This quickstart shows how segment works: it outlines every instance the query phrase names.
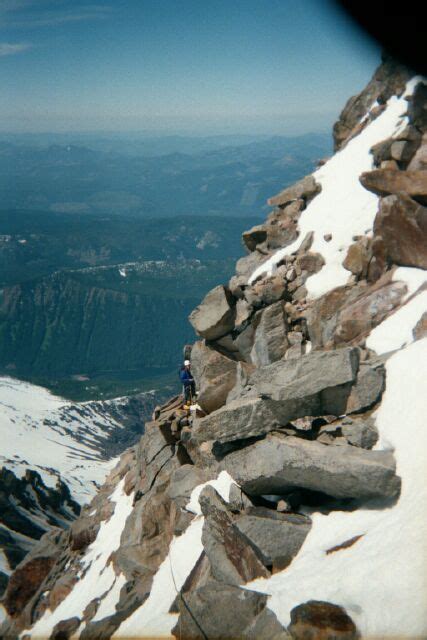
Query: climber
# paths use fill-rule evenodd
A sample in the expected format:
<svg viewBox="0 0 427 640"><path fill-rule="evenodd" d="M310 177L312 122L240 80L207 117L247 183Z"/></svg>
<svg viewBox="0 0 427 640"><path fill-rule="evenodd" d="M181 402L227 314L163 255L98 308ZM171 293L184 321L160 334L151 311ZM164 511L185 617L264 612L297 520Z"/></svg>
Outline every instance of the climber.
<svg viewBox="0 0 427 640"><path fill-rule="evenodd" d="M191 372L191 364L189 360L185 360L183 365L180 370L179 375L184 387L184 395L185 403L191 405L195 400L196 394L195 381Z"/></svg>

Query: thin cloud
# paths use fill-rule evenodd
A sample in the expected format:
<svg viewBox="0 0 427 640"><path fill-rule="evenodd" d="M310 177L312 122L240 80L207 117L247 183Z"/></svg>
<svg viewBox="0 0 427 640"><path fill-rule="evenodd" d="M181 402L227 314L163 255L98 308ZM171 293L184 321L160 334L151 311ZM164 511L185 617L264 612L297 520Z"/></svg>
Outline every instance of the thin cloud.
<svg viewBox="0 0 427 640"><path fill-rule="evenodd" d="M0 8L0 22L5 26L16 28L37 28L57 26L65 24L86 21L102 20L111 14L111 7L103 5L91 4L76 7L69 3L61 3L62 6L52 6L51 0L47 0L35 3L34 0L6 0ZM68 8L65 4L69 4Z"/></svg>
<svg viewBox="0 0 427 640"><path fill-rule="evenodd" d="M10 43L0 42L0 57L12 56L26 51L33 46L29 43Z"/></svg>

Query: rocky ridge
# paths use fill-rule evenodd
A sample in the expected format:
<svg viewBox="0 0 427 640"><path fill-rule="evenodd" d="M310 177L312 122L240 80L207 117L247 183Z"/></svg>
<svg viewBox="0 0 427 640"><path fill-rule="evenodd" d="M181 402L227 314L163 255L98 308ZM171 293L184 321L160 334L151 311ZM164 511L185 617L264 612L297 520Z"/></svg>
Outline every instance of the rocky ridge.
<svg viewBox="0 0 427 640"><path fill-rule="evenodd" d="M365 91L348 102L334 130L337 154L311 175L268 201L274 208L266 222L242 234L248 254L238 262L231 282L214 288L189 317L201 340L193 346L191 356L200 391L197 405L188 413L178 396L156 409L139 443L124 454L100 491L67 532L54 531L44 537L13 573L3 601L9 617L2 630L4 637L96 638L174 636L178 638L352 638L391 635L421 636L426 633L422 602L424 584L417 559L425 552L425 514L427 495L423 482L426 443L422 428L425 405L426 320L427 193L426 94L424 81L386 58ZM385 591L389 608L387 619L382 615Z"/></svg>
<svg viewBox="0 0 427 640"><path fill-rule="evenodd" d="M155 404L154 393L149 393L112 400L81 403L70 403L52 395L44 389L12 378L0 378L0 430L2 441L0 463L0 591L4 591L10 574L45 533L57 527L67 529L80 513L81 505L91 500L111 468L117 463L117 455L138 439L144 419L150 415Z"/></svg>

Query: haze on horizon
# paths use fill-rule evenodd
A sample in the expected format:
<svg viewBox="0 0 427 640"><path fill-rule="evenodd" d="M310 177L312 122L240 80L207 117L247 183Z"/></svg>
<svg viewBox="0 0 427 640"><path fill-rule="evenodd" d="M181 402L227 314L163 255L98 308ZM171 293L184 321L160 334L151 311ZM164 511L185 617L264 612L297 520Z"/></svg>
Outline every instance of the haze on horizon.
<svg viewBox="0 0 427 640"><path fill-rule="evenodd" d="M143 131L148 133L209 135L230 133L298 135L314 131L328 131L350 95L357 93L368 81L380 59L379 48L361 32L332 0L210 0L105 0L94 3L86 0L3 0L0 6L0 76L3 89L0 101L0 132L12 132Z"/></svg>

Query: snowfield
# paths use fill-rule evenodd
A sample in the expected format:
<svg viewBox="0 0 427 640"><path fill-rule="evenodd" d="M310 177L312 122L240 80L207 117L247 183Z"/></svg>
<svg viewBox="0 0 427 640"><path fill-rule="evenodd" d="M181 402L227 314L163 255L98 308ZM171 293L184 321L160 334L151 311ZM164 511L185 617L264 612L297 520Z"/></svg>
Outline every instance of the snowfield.
<svg viewBox="0 0 427 640"><path fill-rule="evenodd" d="M299 238L290 245L279 250L252 273L249 283L264 275L271 275L284 256L292 254L298 250L307 233L314 232L314 239L310 250L321 254L326 262L321 270L307 279L305 284L309 298L315 298L324 294L333 288L346 284L350 274L342 265L350 245L354 243L353 236L368 234L372 229L378 206L378 197L364 188L358 180L361 173L373 169L373 158L370 150L373 145L391 136L397 135L407 124L406 112L408 104L405 98L412 94L417 84L424 80L417 76L410 80L403 95L399 98L394 96L389 99L386 109L319 169L312 175L322 188L321 192L309 203L299 219ZM327 234L332 234L332 238L328 243L323 237Z"/></svg>
<svg viewBox="0 0 427 640"><path fill-rule="evenodd" d="M82 618L85 607L93 598L105 596L108 602L100 604L104 611L109 609L108 596L114 588L114 594L119 593L124 583L124 576L117 577L112 566L108 561L112 552L120 546L120 538L127 519L133 509L133 493L128 496L124 493L124 478L118 485L110 497L110 501L115 504L114 512L109 520L101 522L96 540L90 545L82 561L82 567L78 581L70 593L52 613L49 609L31 630L31 636L35 638L48 638L54 626L62 620L77 616ZM79 631L83 630L85 624Z"/></svg>
<svg viewBox="0 0 427 640"><path fill-rule="evenodd" d="M70 404L41 387L7 377L0 377L0 436L1 440L0 465L12 470L18 477L22 477L27 469L38 471L47 486L55 486L59 476L70 488L73 499L81 503L89 502L108 473L117 463L117 459L105 460L99 452L100 439L108 437L110 430L122 428L119 423L96 409L93 403Z"/></svg>
<svg viewBox="0 0 427 640"><path fill-rule="evenodd" d="M426 480L427 458L427 432L425 420L427 413L427 337L397 352L386 362L387 386L382 402L376 413L376 424L381 437L375 449L393 449L397 464L397 473L402 479L402 492L396 505L388 508L379 508L374 504L353 512L335 512L328 515L312 512L313 525L299 553L288 568L266 580L257 580L244 586L249 589L269 594L268 606L275 613L282 624L288 625L292 608L310 599L325 600L344 607L355 622L363 637L427 637L427 609L426 605L427 585L427 485ZM327 554L327 550L356 536L362 536L353 546Z"/></svg>

